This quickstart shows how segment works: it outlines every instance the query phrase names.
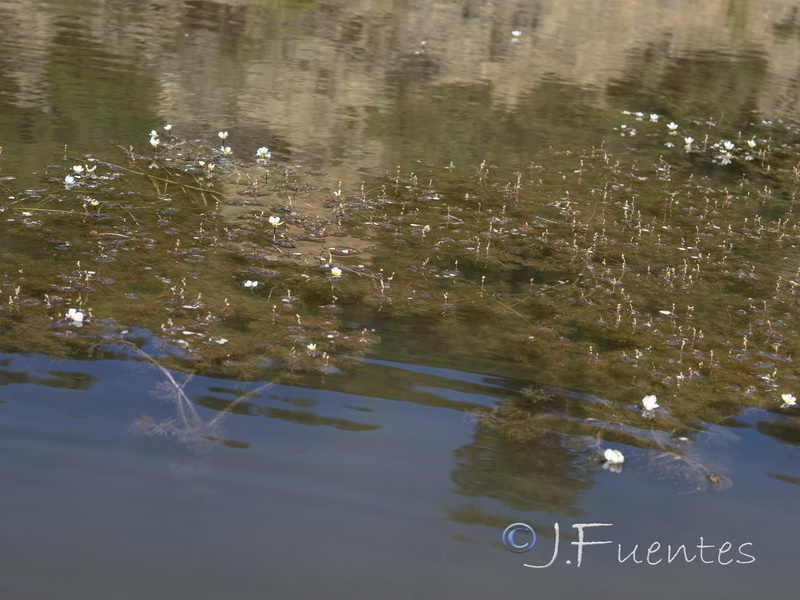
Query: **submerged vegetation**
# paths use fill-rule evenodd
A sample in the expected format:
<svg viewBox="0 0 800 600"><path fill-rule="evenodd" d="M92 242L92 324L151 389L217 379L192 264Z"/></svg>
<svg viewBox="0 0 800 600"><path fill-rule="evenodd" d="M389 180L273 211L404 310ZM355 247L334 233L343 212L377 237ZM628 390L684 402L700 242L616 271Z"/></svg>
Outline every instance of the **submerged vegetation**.
<svg viewBox="0 0 800 600"><path fill-rule="evenodd" d="M658 115L624 111L614 134L630 140L629 150L613 153L602 146L579 153L546 150L511 173L487 163L465 167L420 165L414 173L393 171L350 191L323 175L273 161L268 148L239 149L227 132L220 132L221 147L153 131L145 155L120 147L111 157L65 153L40 170L41 187L23 190L5 188L0 337L4 350L67 356L145 356L162 367L250 381L306 371L334 375L356 369L360 358L380 341L380 319L412 319L424 325L447 351L450 363L475 364L475 356L527 370L534 385L478 416L481 427L522 443L556 433L670 451L705 423L720 423L749 406L792 414L797 384L800 221L796 218L800 152L789 140L798 133L792 124L758 122L747 135L720 136L711 121L676 124ZM614 470L622 467L620 456L605 452ZM710 482L720 477L695 466Z"/></svg>

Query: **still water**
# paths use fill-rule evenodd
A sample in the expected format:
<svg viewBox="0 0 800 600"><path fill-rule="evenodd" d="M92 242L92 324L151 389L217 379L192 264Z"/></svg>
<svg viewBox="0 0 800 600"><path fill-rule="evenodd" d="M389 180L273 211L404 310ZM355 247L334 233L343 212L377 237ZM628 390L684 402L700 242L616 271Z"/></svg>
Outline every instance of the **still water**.
<svg viewBox="0 0 800 600"><path fill-rule="evenodd" d="M94 161L110 179L128 151L149 156L148 132L172 123L170 137L218 147L222 130L237 159L268 145L275 163L296 166L328 200L391 184L394 173L425 172L429 165L474 171L484 160L502 174L542 163L541 187L589 168L592 156L567 168L560 157L594 148L632 155L631 163L655 161L671 141L665 123L712 128L721 136L765 146L761 121L797 118L800 4L793 2L335 2L237 0L169 2L4 0L0 5L0 182L3 205L0 388L0 596L10 599L245 598L638 598L782 596L799 550L794 511L800 492L800 408L779 409L781 392L798 392L790 332L779 340L786 348L761 351L767 388L740 382L697 391L680 376L658 374L661 388L623 374L603 379L598 346L561 352L565 331L513 320L524 308L506 303L502 312L459 312L451 307L454 289L424 315L398 309L400 292L427 289L415 278L429 263L378 274L380 303L352 302L339 312L315 296L300 308L285 292L317 258L316 237L294 240L298 259L253 253L244 266L197 250L189 259L206 262L227 297L199 287L216 317L238 311L210 340L211 363L168 362L177 351L151 317L149 271L163 278L168 303L201 306L197 292L174 289L203 278L198 263L173 267L181 253L169 236L185 223L200 246L209 223L239 251L237 203L210 193L189 210L156 179L161 232L141 242L133 229L103 231L103 218L119 208L100 191L105 212L82 206L98 230L83 229L55 208L77 196L60 182L74 161ZM737 240L752 256L733 285L720 278L712 296L691 299L698 313L748 293L756 299L739 311L764 314L756 287L740 290L749 272L789 281L797 267L797 246L755 251ZM543 384L550 398L542 414L559 425L545 434L478 426L479 417ZM575 269L568 260L548 271L512 267L512 251L496 271L480 271L473 279L512 294L547 279L547 292ZM90 296L94 312L85 329L34 314L57 273L67 303ZM740 184L746 170L723 171L720 159L703 163L687 152L666 157L674 167L708 178L707 204ZM397 249L328 230L362 253L331 286L343 304L354 291L344 284ZM742 341L733 307L727 314L743 364L759 333L792 327L794 304L776 319L752 320ZM532 551L515 555L503 546L501 533L513 522L530 523L538 538ZM276 269L289 283L270 295L247 294L228 272L253 273L255 259L262 290ZM272 312L273 331L258 370L245 360L247 337ZM747 167L747 178L789 196L770 178L789 180L796 158L774 172ZM639 418L641 396L658 392L660 403L681 417ZM293 197L298 209L327 215L324 202L303 188ZM602 447L623 450L623 468L603 468ZM473 275L463 261L433 273L442 279ZM651 295L653 322L679 311ZM402 218L386 209L368 218L386 228ZM222 162L231 180L249 177L246 165ZM551 350L520 350L533 337L554 343ZM91 352L81 343L87 330L103 341ZM122 207L134 222L149 226L133 204ZM125 286L130 303L121 308L113 286ZM285 205L287 197L268 196L266 211ZM61 256L84 261L70 276ZM328 364L322 349L353 359ZM342 336L337 352L318 340ZM691 423L692 396L705 404ZM427 239L420 222L408 244ZM396 312L383 305L394 284ZM506 205L491 218L504 226ZM462 218L455 202L447 224ZM318 317L317 303L337 317Z"/></svg>

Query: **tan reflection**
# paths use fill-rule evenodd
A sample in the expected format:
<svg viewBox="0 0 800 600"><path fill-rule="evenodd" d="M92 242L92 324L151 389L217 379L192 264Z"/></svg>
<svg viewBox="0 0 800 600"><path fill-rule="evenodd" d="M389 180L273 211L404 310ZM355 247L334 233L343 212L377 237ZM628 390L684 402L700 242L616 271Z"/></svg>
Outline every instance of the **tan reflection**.
<svg viewBox="0 0 800 600"><path fill-rule="evenodd" d="M11 0L0 9L0 29L8 55L0 64L16 88L11 93L16 106L52 111L50 72L58 66L58 50L76 36L83 36L98 52L86 51L87 68L147 69L158 86L158 112L163 120L197 128L237 127L252 136L270 137L294 160L316 164L342 178L389 168L392 156L384 143L366 132L369 110L390 107L404 93L428 93L420 84L464 83L490 85L494 103L511 109L543 81L553 79L599 90L625 77L627 70L646 52L655 53L652 69L685 57L706 53L722 56L760 55L766 62L767 80L753 100L760 111L796 114L797 58L800 53L800 12L798 3L775 0L753 3L740 0L673 0L668 2L520 0L490 3L358 1L305 4L291 1L230 0L150 3L147 7L124 2L99 1L91 11L67 0L42 4Z"/></svg>

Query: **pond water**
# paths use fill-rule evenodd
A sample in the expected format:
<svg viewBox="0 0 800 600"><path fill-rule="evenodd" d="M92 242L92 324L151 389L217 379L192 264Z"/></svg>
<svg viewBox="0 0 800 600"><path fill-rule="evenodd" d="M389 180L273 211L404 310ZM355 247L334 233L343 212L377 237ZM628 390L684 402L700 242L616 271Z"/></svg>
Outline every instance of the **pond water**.
<svg viewBox="0 0 800 600"><path fill-rule="evenodd" d="M794 213L800 174L797 59L800 49L800 2L561 2L404 2L7 0L0 5L0 379L0 596L7 599L248 598L640 598L781 596L800 548L793 523L800 492L800 424L797 320L800 316L800 223ZM504 539L506 527L519 522L532 526L537 538L530 552L512 553L507 546L533 540L525 531ZM653 394L660 406L643 411L643 397Z"/></svg>

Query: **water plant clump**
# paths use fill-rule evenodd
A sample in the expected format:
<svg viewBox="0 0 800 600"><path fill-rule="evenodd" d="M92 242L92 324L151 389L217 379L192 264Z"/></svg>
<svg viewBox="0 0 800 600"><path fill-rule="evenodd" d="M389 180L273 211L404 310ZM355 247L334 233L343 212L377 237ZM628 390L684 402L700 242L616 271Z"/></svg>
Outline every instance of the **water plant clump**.
<svg viewBox="0 0 800 600"><path fill-rule="evenodd" d="M427 361L444 366L480 370L488 368L556 390L579 392L605 401L553 410L553 403L520 396L485 414L483 424L520 441L546 430L660 448L666 443L649 435L653 429L691 432L703 423L720 422L748 406L779 410L798 382L795 327L800 269L794 258L800 236L795 210L800 154L790 140L793 125L761 124L744 146L712 143L694 149L663 147L674 131L651 119L643 123L629 150L613 154L601 146L581 153L546 151L512 173L486 163L466 167L421 165L415 172L392 171L351 190L334 179L275 161L266 146L243 152L219 132L224 146L151 134L151 154L121 147L115 159L65 155L44 171L42 189L13 192L2 208L9 237L0 285L4 348L55 354L126 352L124 342L132 342L167 368L253 379L267 372L336 374L357 368L357 358L376 346L382 331L403 320L414 333L435 341ZM631 401L657 394L659 408L646 417ZM731 154L733 164L722 164L720 147Z"/></svg>
<svg viewBox="0 0 800 600"><path fill-rule="evenodd" d="M348 298L347 282L330 278L332 260L321 266L321 243L315 239L325 219L301 215L292 209L293 186L291 171L260 156L246 167L210 146L170 136L168 141L158 137L151 131L152 157L122 147L114 162L66 154L44 171L42 189L10 192L4 211L7 245L0 285L4 349L67 356L78 353L109 356L126 351L126 343L132 342L165 367L246 378L269 372L319 371L332 374L361 354L378 340L373 331L344 329L339 313L315 309L320 298ZM314 343L315 353L306 351Z"/></svg>
<svg viewBox="0 0 800 600"><path fill-rule="evenodd" d="M798 177L775 178L775 172L795 173L798 148L775 139L792 130L772 127L758 135L770 152L762 150L757 161L746 161L746 174L723 172L713 144L700 156L702 169L678 157L657 156L648 164L639 152L614 156L600 148L578 154L549 152L508 179L501 179L486 162L472 171L433 167L406 174L390 173L371 185L371 192L346 208L349 228L375 240L372 268L384 274L372 299L394 314L441 315L436 326L441 338L452 340L447 353L468 361L475 350L502 363L527 365L537 381L620 400L656 392L665 399L671 424L684 427L725 419L746 405L775 410L780 404L781 392L793 388L798 380L793 323L797 317L798 264L793 260L800 231L794 212ZM615 417L605 407L597 419Z"/></svg>

